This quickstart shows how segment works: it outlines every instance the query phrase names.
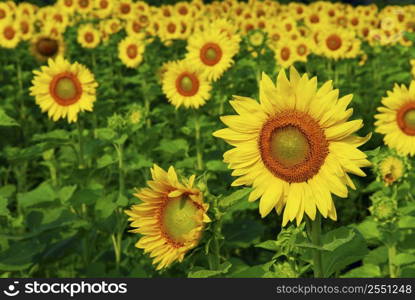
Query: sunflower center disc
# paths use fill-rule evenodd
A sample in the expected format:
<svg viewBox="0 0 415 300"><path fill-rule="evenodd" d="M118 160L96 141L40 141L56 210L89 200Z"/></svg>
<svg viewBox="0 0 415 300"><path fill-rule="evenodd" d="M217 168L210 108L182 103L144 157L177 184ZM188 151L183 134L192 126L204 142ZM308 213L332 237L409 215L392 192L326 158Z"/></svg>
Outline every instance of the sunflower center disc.
<svg viewBox="0 0 415 300"><path fill-rule="evenodd" d="M189 76L184 76L181 81L180 84L180 85L182 89L183 90L187 92L191 91L193 88L193 83L190 77L189 79Z"/></svg>
<svg viewBox="0 0 415 300"><path fill-rule="evenodd" d="M75 84L72 79L63 77L65 78L60 78L56 84L56 86L55 91L58 97L62 99L67 100L73 99L76 95L77 94L77 90Z"/></svg>
<svg viewBox="0 0 415 300"><path fill-rule="evenodd" d="M77 3L79 3L79 6L83 8L87 8L89 4L89 1L87 0L81 0Z"/></svg>
<svg viewBox="0 0 415 300"><path fill-rule="evenodd" d="M180 197L169 200L164 209L162 215L162 225L165 232L168 236L170 238L175 242L182 243L186 241L186 236L194 229L199 225L197 221L198 208L189 198L185 197L184 198Z"/></svg>
<svg viewBox="0 0 415 300"><path fill-rule="evenodd" d="M94 41L94 37L92 33L88 32L89 33L86 33L84 37L86 42L91 43Z"/></svg>
<svg viewBox="0 0 415 300"><path fill-rule="evenodd" d="M47 38L46 38L38 41L36 47L39 53L44 56L51 57L55 55L57 53L58 49L58 42L55 40Z"/></svg>
<svg viewBox="0 0 415 300"><path fill-rule="evenodd" d="M130 59L134 59L137 55L138 53L136 45L129 45L127 49L127 55Z"/></svg>
<svg viewBox="0 0 415 300"><path fill-rule="evenodd" d="M105 0L104 0L100 2L100 6L102 9L106 9L108 6L108 2Z"/></svg>
<svg viewBox="0 0 415 300"><path fill-rule="evenodd" d="M404 114L403 120L407 128L411 130L415 131L415 109L412 109L408 111Z"/></svg>
<svg viewBox="0 0 415 300"><path fill-rule="evenodd" d="M15 34L15 30L11 27L7 27L4 32L4 35L6 39L11 40L14 38Z"/></svg>
<svg viewBox="0 0 415 300"><path fill-rule="evenodd" d="M0 19L1 19L5 18L6 14L4 10L0 10Z"/></svg>
<svg viewBox="0 0 415 300"><path fill-rule="evenodd" d="M328 48L333 51L338 50L342 45L342 43L341 38L336 35L331 35L327 38L326 43Z"/></svg>
<svg viewBox="0 0 415 300"><path fill-rule="evenodd" d="M281 51L281 58L284 60L288 60L290 56L290 50L286 47L284 47Z"/></svg>
<svg viewBox="0 0 415 300"><path fill-rule="evenodd" d="M277 177L289 183L298 182L304 182L312 178L318 173L328 154L328 142L323 131L318 122L306 113L294 110L290 110L282 112L271 118L264 124L260 132L259 147L262 160L266 168Z"/></svg>
<svg viewBox="0 0 415 300"><path fill-rule="evenodd" d="M220 47L217 44L213 43L206 43L202 48L200 54L200 58L205 65L211 66L215 65L221 60L222 56L222 51Z"/></svg>
<svg viewBox="0 0 415 300"><path fill-rule="evenodd" d="M297 128L292 126L288 126L283 128L278 129L272 134L271 141L271 154L275 160L281 163L284 167L290 168L306 161L310 152L310 148L309 143L307 137Z"/></svg>
<svg viewBox="0 0 415 300"><path fill-rule="evenodd" d="M123 14L127 14L129 13L131 9L129 5L128 4L124 4L123 6L122 4L121 11Z"/></svg>
<svg viewBox="0 0 415 300"><path fill-rule="evenodd" d="M29 25L25 22L21 22L21 29L23 34L27 34L29 30Z"/></svg>

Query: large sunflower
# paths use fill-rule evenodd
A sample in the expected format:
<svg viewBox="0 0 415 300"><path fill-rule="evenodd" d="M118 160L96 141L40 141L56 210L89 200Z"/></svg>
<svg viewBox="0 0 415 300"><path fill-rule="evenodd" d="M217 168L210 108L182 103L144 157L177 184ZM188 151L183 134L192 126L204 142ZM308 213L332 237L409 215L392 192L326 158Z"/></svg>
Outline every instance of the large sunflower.
<svg viewBox="0 0 415 300"><path fill-rule="evenodd" d="M233 171L232 175L241 177L233 182L232 186L253 185L254 189L249 196L249 201L254 201L260 198L259 211L264 218L274 207L280 214L284 208L283 226L295 219L299 225L305 213L314 221L317 207L322 216L337 220L335 207L331 197L332 193L340 197L347 197L348 191L347 186L355 188L347 172L362 176L366 176L360 168L370 165L364 153L356 148L367 141L369 137L360 137L352 135L363 126L361 120L346 121L352 114L352 109L346 109L352 98L352 94L338 99L339 90L333 90L331 81L327 82L317 91L317 78L309 79L306 74L301 77L292 66L289 81L284 71L279 72L276 87L265 73L260 82L260 103L250 98L236 96L230 103L239 115L220 117L229 128L219 130L213 133L235 147L224 154L224 160Z"/></svg>
<svg viewBox="0 0 415 300"><path fill-rule="evenodd" d="M404 85L400 86L396 84L393 91L387 91L387 97L382 98L382 103L384 106L378 108L379 114L375 115L376 121L376 131L385 135L384 140L385 144L392 148L397 150L400 154L413 156L415 153L415 81L412 81L410 85L409 89Z"/></svg>
<svg viewBox="0 0 415 300"><path fill-rule="evenodd" d="M143 54L145 49L144 41L135 36L129 36L124 39L119 43L118 48L118 54L120 59L126 66L130 68L134 68L138 66L142 62L143 58Z"/></svg>
<svg viewBox="0 0 415 300"><path fill-rule="evenodd" d="M168 64L168 68L163 76L162 87L163 91L166 95L171 103L177 108L183 105L187 108L191 107L193 108L197 108L205 104L205 103L210 97L211 86L204 73L196 66L195 66L190 62L186 60L181 60L183 61L173 62Z"/></svg>
<svg viewBox="0 0 415 300"><path fill-rule="evenodd" d="M43 66L41 71L34 70L35 77L32 82L33 86L30 89L32 96L35 96L36 102L41 108L42 112L47 111L49 117L56 121L62 118L67 118L69 123L77 121L77 116L80 111L92 111L93 107L93 103L96 99L96 90L97 84L92 73L85 67L78 63L72 64L60 56L55 60L49 59L48 66Z"/></svg>
<svg viewBox="0 0 415 300"><path fill-rule="evenodd" d="M197 245L201 237L205 223L211 221L206 214L209 206L203 202L203 194L197 189L193 187L195 176L191 176L188 180L183 180L183 183L180 182L173 167L169 168L168 173L156 165L155 164L151 170L153 180L148 181L149 188L143 188L134 195L144 202L132 206L130 210L124 211L130 216L129 221L132 221L131 226L136 228L130 232L143 234L141 238L135 246L144 250L145 253L150 252L150 257L154 257L153 264L157 264L157 270L167 267L175 261L181 262L188 251Z"/></svg>
<svg viewBox="0 0 415 300"><path fill-rule="evenodd" d="M233 39L229 39L227 33L216 27L203 31L198 31L189 37L187 49L188 53L186 58L190 60L192 64L194 64L204 70L205 70L209 80L217 81L221 76L233 63L232 57L239 51L239 44L237 40Z"/></svg>

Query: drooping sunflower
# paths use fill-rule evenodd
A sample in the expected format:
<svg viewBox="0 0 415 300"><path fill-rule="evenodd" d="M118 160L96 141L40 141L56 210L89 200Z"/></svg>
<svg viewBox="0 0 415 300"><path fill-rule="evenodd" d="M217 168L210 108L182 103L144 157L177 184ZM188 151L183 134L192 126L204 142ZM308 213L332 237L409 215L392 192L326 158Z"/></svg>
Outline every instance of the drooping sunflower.
<svg viewBox="0 0 415 300"><path fill-rule="evenodd" d="M399 154L413 156L415 153L415 81L412 81L408 89L404 84L400 86L397 84L395 85L393 91L388 91L387 96L382 99L383 106L378 108L379 114L375 115L376 121L375 123L376 131L384 135L384 143L393 149L396 149Z"/></svg>
<svg viewBox="0 0 415 300"><path fill-rule="evenodd" d="M58 56L63 56L65 51L65 47L63 39L59 36L58 38L54 37L55 36L39 33L32 37L31 41L30 52L35 56L38 61L44 62L51 58L55 58Z"/></svg>
<svg viewBox="0 0 415 300"><path fill-rule="evenodd" d="M20 31L16 23L10 20L8 21L3 22L5 23L0 23L0 47L2 47L12 49L16 47L20 41L20 35L21 37Z"/></svg>
<svg viewBox="0 0 415 300"><path fill-rule="evenodd" d="M241 176L233 182L233 186L252 185L254 189L249 196L249 201L254 201L260 198L259 210L262 217L266 216L274 207L279 214L284 210L282 226L294 220L299 224L303 218L304 213L314 220L317 208L324 218L337 219L336 210L330 194L345 198L348 193L347 187L356 188L347 173L365 176L361 168L370 165L365 154L356 148L368 140L370 136L362 137L352 135L363 126L361 120L347 121L352 114L352 109L346 109L352 99L352 94L338 99L339 91L333 89L331 81L327 82L318 90L316 77L309 79L306 73L301 78L294 67L290 68L290 81L283 70L278 75L276 87L267 75L263 74L260 84L260 103L250 98L237 96L230 103L239 115L225 116L220 119L229 127L215 132L214 136L221 138L235 147L224 154L224 160L233 171L232 176Z"/></svg>
<svg viewBox="0 0 415 300"><path fill-rule="evenodd" d="M36 102L40 107L43 113L47 111L49 117L56 121L62 118L67 118L69 123L77 121L78 113L82 111L92 111L94 103L96 99L96 89L98 85L95 80L93 74L84 66L76 62L72 64L60 56L54 60L49 58L48 66L43 66L41 71L34 70L35 78L32 80L31 95L35 97Z"/></svg>
<svg viewBox="0 0 415 300"><path fill-rule="evenodd" d="M101 41L100 34L99 30L95 29L93 25L89 24L85 24L81 26L80 26L78 30L77 39L78 43L84 48L90 48L88 49L96 48L100 42Z"/></svg>
<svg viewBox="0 0 415 300"><path fill-rule="evenodd" d="M192 107L193 108L198 108L203 105L210 97L210 93L211 87L210 83L201 69L196 66L189 61L185 60L174 62L168 64L168 68L163 75L162 85L162 89L169 101L177 108L183 106L186 108Z"/></svg>
<svg viewBox="0 0 415 300"><path fill-rule="evenodd" d="M229 39L226 33L215 27L202 31L198 31L189 37L188 41L187 50L188 52L186 58L194 64L206 72L208 79L214 81L218 80L222 75L233 63L232 57L239 51L239 43L235 40Z"/></svg>
<svg viewBox="0 0 415 300"><path fill-rule="evenodd" d="M138 66L142 62L143 58L143 54L145 49L144 41L134 36L129 36L124 39L120 42L118 46L119 58L126 66L130 68L134 68Z"/></svg>
<svg viewBox="0 0 415 300"><path fill-rule="evenodd" d="M131 225L134 229L130 232L142 234L142 238L134 245L153 257L153 264L157 264L156 270L159 270L167 267L176 261L180 262L183 260L186 253L198 244L204 229L204 224L211 221L206 214L209 206L203 202L203 196L202 192L193 187L195 176L185 179L180 182L173 167L170 167L167 172L156 165L151 169L152 176L152 180L148 182L149 188L142 188L134 195L144 202L132 206L130 210L124 212L130 217Z"/></svg>

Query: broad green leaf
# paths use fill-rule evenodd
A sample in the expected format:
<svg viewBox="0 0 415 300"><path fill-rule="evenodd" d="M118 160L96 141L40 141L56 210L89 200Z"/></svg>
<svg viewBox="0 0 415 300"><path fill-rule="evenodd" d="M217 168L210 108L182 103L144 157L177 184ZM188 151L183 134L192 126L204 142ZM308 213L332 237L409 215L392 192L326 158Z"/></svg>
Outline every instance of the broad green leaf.
<svg viewBox="0 0 415 300"><path fill-rule="evenodd" d="M77 185L73 185L69 186L66 186L61 188L58 193L59 198L63 204L64 203L65 203L71 198L75 191L77 187Z"/></svg>
<svg viewBox="0 0 415 300"><path fill-rule="evenodd" d="M270 240L263 242L259 244L255 245L256 246L254 247L261 248L272 251L277 251L279 247L277 241L273 240Z"/></svg>
<svg viewBox="0 0 415 300"><path fill-rule="evenodd" d="M225 262L220 266L219 270L210 270L202 269L194 271L189 272L188 277L191 278L207 278L224 274L228 272L231 267L231 263L229 262Z"/></svg>
<svg viewBox="0 0 415 300"><path fill-rule="evenodd" d="M322 243L323 247L328 246L332 251L323 252L322 258L323 272L325 277L329 277L334 273L340 271L345 267L353 263L362 259L368 252L366 243L362 235L356 230L351 228L341 227L325 234L322 239Z"/></svg>
<svg viewBox="0 0 415 300"><path fill-rule="evenodd" d="M398 253L395 258L394 262L396 265L403 266L415 264L415 256L414 254L404 253Z"/></svg>
<svg viewBox="0 0 415 300"><path fill-rule="evenodd" d="M35 239L31 239L31 240L15 242L9 248L4 251L0 252L0 271L20 271L28 268L36 262L36 257L45 249L46 245L40 241Z"/></svg>
<svg viewBox="0 0 415 300"><path fill-rule="evenodd" d="M245 198L252 190L251 188L242 188L244 189L239 189L234 192L231 194L219 200L219 204L222 208L226 208L235 204L239 202L240 200Z"/></svg>
<svg viewBox="0 0 415 300"><path fill-rule="evenodd" d="M21 126L15 120L7 115L4 110L0 108L0 126Z"/></svg>
<svg viewBox="0 0 415 300"><path fill-rule="evenodd" d="M387 249L385 246L381 246L372 250L365 256L363 260L364 264L368 264L379 265L387 263L388 253L387 254Z"/></svg>
<svg viewBox="0 0 415 300"><path fill-rule="evenodd" d="M57 197L56 193L49 182L44 182L41 184L33 190L26 193L18 193L17 198L21 207L28 207L37 205L42 204L47 202L51 202L56 201Z"/></svg>
<svg viewBox="0 0 415 300"><path fill-rule="evenodd" d="M349 271L340 277L343 278L372 278L381 277L381 271L379 266L371 264L365 264L365 265L355 268Z"/></svg>
<svg viewBox="0 0 415 300"><path fill-rule="evenodd" d="M5 216L9 215L10 212L9 211L7 207L8 206L8 202L7 198L4 197L0 195L0 216Z"/></svg>
<svg viewBox="0 0 415 300"><path fill-rule="evenodd" d="M380 235L380 232L377 226L377 223L372 220L368 219L357 225L353 225L363 236L366 240L377 239L379 239Z"/></svg>
<svg viewBox="0 0 415 300"><path fill-rule="evenodd" d="M415 216L403 216L399 219L398 223L398 227L402 229L411 229L415 228Z"/></svg>

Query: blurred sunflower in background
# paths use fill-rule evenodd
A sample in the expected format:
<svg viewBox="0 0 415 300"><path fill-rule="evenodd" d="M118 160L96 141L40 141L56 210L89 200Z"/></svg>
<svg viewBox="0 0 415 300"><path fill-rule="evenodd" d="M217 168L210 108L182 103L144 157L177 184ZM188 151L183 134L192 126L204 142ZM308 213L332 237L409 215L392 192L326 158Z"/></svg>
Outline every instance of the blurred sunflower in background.
<svg viewBox="0 0 415 300"><path fill-rule="evenodd" d="M1 23L0 24L0 46L5 48L12 49L16 47L19 43L21 34L19 29L17 25L14 21L10 20L8 20Z"/></svg>
<svg viewBox="0 0 415 300"><path fill-rule="evenodd" d="M164 71L162 83L162 89L171 104L178 108L183 105L186 108L198 108L203 105L210 97L211 86L205 74L196 66L187 60L181 60L183 61L172 62L166 65L167 69Z"/></svg>
<svg viewBox="0 0 415 300"><path fill-rule="evenodd" d="M144 41L134 36L130 36L125 38L119 43L118 48L118 53L119 57L123 64L130 68L134 68L138 66L142 62L145 49Z"/></svg>
<svg viewBox="0 0 415 300"><path fill-rule="evenodd" d="M396 149L399 154L413 156L415 153L415 81L412 81L408 89L404 84L400 86L396 84L393 90L387 92L387 96L382 99L383 106L378 108L379 114L375 115L376 123L375 121L376 132L384 134L384 142L391 148Z"/></svg>
<svg viewBox="0 0 415 300"><path fill-rule="evenodd" d="M62 38L55 38L54 36L48 35L42 33L38 33L32 37L31 42L30 50L32 55L36 57L36 59L42 62L46 61L51 58L55 58L58 56L63 56L65 51L64 42Z"/></svg>
<svg viewBox="0 0 415 300"><path fill-rule="evenodd" d="M149 188L142 188L134 195L142 201L142 203L134 205L130 209L125 211L129 218L132 227L136 228L129 232L138 233L142 235L141 239L134 245L138 248L142 249L153 258L153 264L157 264L156 271L167 267L176 261L181 262L184 258L185 254L199 243L205 224L211 221L206 213L208 209L208 205L203 202L203 195L201 191L193 187L195 174L188 179L179 180L173 167L170 167L167 172L156 165L151 168L152 180L148 181Z"/></svg>
<svg viewBox="0 0 415 300"><path fill-rule="evenodd" d="M316 208L324 218L338 219L331 194L344 198L348 195L347 186L356 189L348 173L365 176L361 168L370 165L364 153L356 148L366 142L371 136L359 137L353 134L363 126L362 120L347 121L352 114L353 109L346 109L352 99L352 94L338 99L339 91L334 89L330 80L317 89L317 78L309 79L307 73L302 76L291 66L289 81L284 71L279 72L276 87L269 77L263 74L260 84L260 103L250 98L236 96L230 103L239 115L225 116L221 117L222 122L229 127L214 132L214 136L221 138L235 147L224 154L224 160L233 171L232 176L240 176L232 184L233 186L250 185L254 188L249 197L249 201L254 201L260 198L259 210L262 217L266 216L274 207L279 214L284 210L282 226L296 219L297 225L302 221L304 213L313 221L316 216Z"/></svg>
<svg viewBox="0 0 415 300"><path fill-rule="evenodd" d="M35 75L30 89L31 95L35 97L36 102L40 107L43 113L47 111L49 117L56 121L62 118L67 118L69 123L77 121L78 113L82 111L92 111L94 103L96 99L96 89L98 85L95 80L94 75L84 66L76 62L72 64L60 56L54 60L49 58L48 66L43 66L40 71L33 71Z"/></svg>
<svg viewBox="0 0 415 300"><path fill-rule="evenodd" d="M77 40L80 45L84 48L87 48L92 49L97 47L101 40L100 36L100 32L96 29L94 27L92 24L85 24L81 26L80 26L78 30L77 36Z"/></svg>
<svg viewBox="0 0 415 300"><path fill-rule="evenodd" d="M188 41L186 58L193 64L197 66L205 72L209 80L214 81L218 80L222 75L233 63L232 57L239 51L239 43L235 40L231 40L228 38L226 33L217 28L211 28L204 31L199 31L194 33L189 37Z"/></svg>

